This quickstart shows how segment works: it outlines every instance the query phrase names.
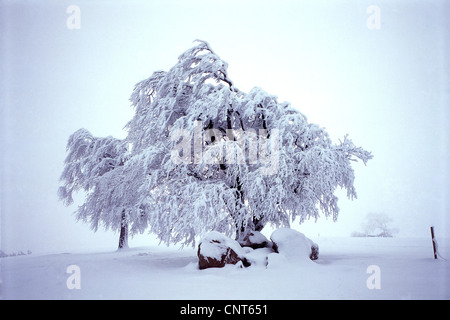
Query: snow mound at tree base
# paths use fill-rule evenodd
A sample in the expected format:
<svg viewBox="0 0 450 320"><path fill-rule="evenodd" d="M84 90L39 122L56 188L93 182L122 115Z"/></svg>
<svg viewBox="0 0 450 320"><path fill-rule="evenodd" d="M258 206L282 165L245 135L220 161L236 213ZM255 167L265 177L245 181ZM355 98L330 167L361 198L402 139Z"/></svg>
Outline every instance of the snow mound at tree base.
<svg viewBox="0 0 450 320"><path fill-rule="evenodd" d="M282 229L275 230L270 237L273 243L273 247L274 251L283 257L274 257L268 260L283 260L291 262L297 262L317 260L319 251L318 245L305 236L304 234L289 228L280 228Z"/></svg>
<svg viewBox="0 0 450 320"><path fill-rule="evenodd" d="M250 231L242 240L238 241L241 246L244 247L249 247L253 249L266 248L272 248L272 244L261 232L255 231Z"/></svg>
<svg viewBox="0 0 450 320"><path fill-rule="evenodd" d="M199 261L198 265L199 269L214 268L221 268L228 264L235 265L239 263L245 267L256 266L272 267L281 264L297 264L303 261L309 261L318 259L318 245L313 242L303 234L295 230L286 228L276 230L272 233L271 238L272 242L260 233L256 231L252 232L246 241L240 243L216 231L209 232L200 242L197 254Z"/></svg>

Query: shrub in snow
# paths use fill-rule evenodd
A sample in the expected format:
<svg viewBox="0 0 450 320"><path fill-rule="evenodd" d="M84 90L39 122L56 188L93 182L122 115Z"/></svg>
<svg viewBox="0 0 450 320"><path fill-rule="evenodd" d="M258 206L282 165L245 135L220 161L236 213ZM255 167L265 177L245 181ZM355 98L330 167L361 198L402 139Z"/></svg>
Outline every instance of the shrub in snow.
<svg viewBox="0 0 450 320"><path fill-rule="evenodd" d="M280 228L282 229L275 230L270 237L273 243L273 247L274 251L284 256L287 260L292 261L310 260L314 260L318 259L318 255L319 251L318 245L304 235L304 234L292 229L288 228Z"/></svg>
<svg viewBox="0 0 450 320"><path fill-rule="evenodd" d="M245 252L238 242L216 231L213 231L206 234L199 243L198 248L199 268L202 269L217 267L223 267L227 264L235 264L241 261L245 267L250 265L245 256Z"/></svg>
<svg viewBox="0 0 450 320"><path fill-rule="evenodd" d="M8 254L6 253L1 250L0 251L0 258L11 257L16 256L29 255L33 253L29 250L27 250L27 253L25 253L22 251L20 251L16 253L15 252Z"/></svg>

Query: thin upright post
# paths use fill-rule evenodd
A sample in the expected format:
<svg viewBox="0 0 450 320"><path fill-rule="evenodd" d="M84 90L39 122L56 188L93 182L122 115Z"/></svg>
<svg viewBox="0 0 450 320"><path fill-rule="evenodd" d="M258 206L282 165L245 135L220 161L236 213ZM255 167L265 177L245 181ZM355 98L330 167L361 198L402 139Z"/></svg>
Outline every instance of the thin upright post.
<svg viewBox="0 0 450 320"><path fill-rule="evenodd" d="M430 228L431 232L432 242L434 255L434 259L437 259L436 245L435 242L434 230L434 226L431 226Z"/></svg>

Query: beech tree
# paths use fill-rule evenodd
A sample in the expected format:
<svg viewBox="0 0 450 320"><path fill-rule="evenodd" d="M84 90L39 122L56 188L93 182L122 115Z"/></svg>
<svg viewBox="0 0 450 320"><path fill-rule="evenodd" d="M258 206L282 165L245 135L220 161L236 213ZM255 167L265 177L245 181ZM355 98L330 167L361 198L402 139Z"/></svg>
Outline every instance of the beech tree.
<svg viewBox="0 0 450 320"><path fill-rule="evenodd" d="M268 223L285 227L298 217L300 223L309 218L317 219L321 213L336 220L339 212L338 200L334 193L337 187L345 188L350 199L355 198L353 161L361 160L364 164L373 157L370 152L355 146L347 135L335 145L324 129L308 122L305 116L286 102L278 102L277 97L269 94L260 88L254 88L247 93L240 91L228 76L227 63L218 56L205 41L197 41L196 45L182 54L175 65L168 71L158 71L136 85L130 99L136 113L126 126L129 136L123 141L114 140L115 152L107 155L100 150L101 138L81 139L97 146L80 152L76 137L70 137L68 145L69 154L62 177L65 184L60 191L61 198L70 203L72 192L82 188L89 193L85 203L76 215L84 220L89 219L95 228L101 220L107 227L116 228L128 222L134 232L141 232L147 228L166 243L178 243L195 245L196 237L212 229L235 237L241 241L250 230L260 231ZM98 165L102 170L90 170Z"/></svg>

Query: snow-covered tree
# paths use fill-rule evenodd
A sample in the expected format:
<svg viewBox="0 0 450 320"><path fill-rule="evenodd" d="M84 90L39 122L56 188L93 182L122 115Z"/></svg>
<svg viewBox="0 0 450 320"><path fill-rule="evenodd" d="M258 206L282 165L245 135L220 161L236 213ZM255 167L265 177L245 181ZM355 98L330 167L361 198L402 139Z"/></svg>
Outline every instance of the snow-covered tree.
<svg viewBox="0 0 450 320"><path fill-rule="evenodd" d="M65 160L65 166L61 178L63 185L58 190L59 198L67 205L73 204L73 193L81 190L86 193L85 203L77 208L75 219L90 223L92 229L96 231L100 225L115 231L120 231L119 242L119 248L127 247L129 224L131 223L131 230L142 232L146 227L145 213L137 207L133 195L132 187L137 187L125 173L127 169L126 164L129 158L127 142L110 137L102 138L94 137L88 130L80 129L70 136L67 145L67 156Z"/></svg>
<svg viewBox="0 0 450 320"><path fill-rule="evenodd" d="M360 159L365 163L372 157L370 153L354 145L347 136L337 144L333 144L326 131L315 124L308 123L306 117L287 103L279 103L276 97L256 87L248 93L238 90L228 76L226 63L211 48L207 42L198 41L197 45L187 51L180 56L176 65L167 72L157 71L149 78L137 84L130 99L137 112L127 126L129 133L127 140L132 146L131 157L135 159L142 184L138 190L137 201L148 215L150 229L165 242L180 242L194 245L196 236L212 230L235 235L239 241L249 230L261 230L268 222L283 227L299 216L301 222L310 217L319 218L319 210L336 220L339 212L335 192L336 187L346 188L349 199L357 196L353 184L355 175L350 162Z"/></svg>
<svg viewBox="0 0 450 320"><path fill-rule="evenodd" d="M339 210L334 192L337 187L346 188L349 199L355 198L354 175L351 162L360 159L365 163L373 156L368 152L355 146L347 136L337 144L333 143L324 129L308 122L305 116L285 102L281 103L273 96L257 87L246 93L236 88L228 75L226 62L221 59L205 41L197 41L196 45L182 54L175 65L168 71L156 71L147 79L137 83L130 98L136 113L126 126L129 135L123 141L112 138L94 138L84 129L75 132L69 139L66 164L62 177L65 185L59 189L59 196L67 203L71 202L73 192L82 189L87 193L86 202L77 209L77 218L90 223L95 230L101 222L106 228L119 229L129 224L131 232L141 232L148 228L165 243L195 244L196 237L213 230L234 236L241 241L249 231L260 230L269 223L279 226L286 226L297 217L301 223L308 218L318 219L321 210L325 216L337 219Z"/></svg>

